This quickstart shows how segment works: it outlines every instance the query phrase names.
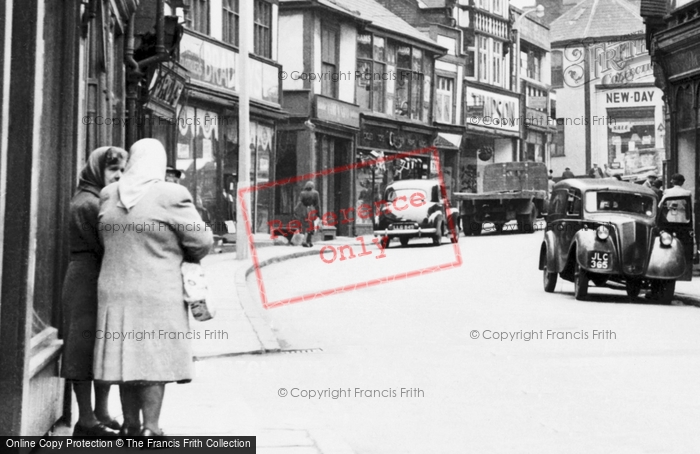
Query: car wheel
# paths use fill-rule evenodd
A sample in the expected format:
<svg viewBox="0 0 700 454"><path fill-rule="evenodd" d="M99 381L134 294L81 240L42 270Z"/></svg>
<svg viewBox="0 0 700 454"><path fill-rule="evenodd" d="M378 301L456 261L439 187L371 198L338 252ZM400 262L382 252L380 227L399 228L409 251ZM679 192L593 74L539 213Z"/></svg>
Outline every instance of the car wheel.
<svg viewBox="0 0 700 454"><path fill-rule="evenodd" d="M557 281L558 276L556 272L549 272L546 263L543 269L543 281L544 291L548 293L553 293L555 289Z"/></svg>
<svg viewBox="0 0 700 454"><path fill-rule="evenodd" d="M383 236L381 239L381 246L385 249L389 247L390 240L389 236Z"/></svg>
<svg viewBox="0 0 700 454"><path fill-rule="evenodd" d="M443 221L439 220L436 225L436 231L434 235L432 237L433 245L438 246L442 243L441 242L443 234Z"/></svg>
<svg viewBox="0 0 700 454"><path fill-rule="evenodd" d="M400 243L402 247L406 247L407 246L409 242L409 238L407 237L400 237Z"/></svg>
<svg viewBox="0 0 700 454"><path fill-rule="evenodd" d="M499 222L495 222L497 223L493 223L495 231L498 234L502 234L504 229L504 224Z"/></svg>
<svg viewBox="0 0 700 454"><path fill-rule="evenodd" d="M589 277L587 271L582 269L579 265L576 261L575 268L574 278L575 292L575 300L585 300L588 295Z"/></svg>
<svg viewBox="0 0 700 454"><path fill-rule="evenodd" d="M475 224L473 221L473 217L471 216L464 215L461 219L462 226L462 230L465 236L471 236L480 234L480 227L479 232L475 232Z"/></svg>
<svg viewBox="0 0 700 454"><path fill-rule="evenodd" d="M675 280L655 280L652 284L651 288L652 296L656 298L660 304L671 305L675 291Z"/></svg>
<svg viewBox="0 0 700 454"><path fill-rule="evenodd" d="M629 297L633 300L637 298L641 290L642 284L641 280L635 279L631 279L626 281L626 292Z"/></svg>

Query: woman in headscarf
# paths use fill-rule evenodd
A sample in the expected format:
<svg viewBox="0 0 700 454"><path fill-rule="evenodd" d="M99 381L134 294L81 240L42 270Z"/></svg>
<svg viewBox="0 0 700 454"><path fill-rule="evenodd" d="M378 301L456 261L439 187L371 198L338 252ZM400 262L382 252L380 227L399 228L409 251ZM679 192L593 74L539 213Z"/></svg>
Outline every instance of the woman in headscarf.
<svg viewBox="0 0 700 454"><path fill-rule="evenodd" d="M183 299L183 284L180 267L183 261L198 261L207 255L213 241L212 234L195 209L190 193L184 186L163 181L166 170L166 153L161 143L154 139L141 139L132 146L124 175L117 184L105 188L101 195L102 203L99 218L103 228L100 232L105 251L98 287L98 310L97 327L107 333L126 333L125 338L113 342L104 336L96 341L94 371L96 380L119 384L124 420L121 435L160 436L159 420L166 382L189 382L193 376L193 370L187 307ZM143 427L139 419L143 412Z"/></svg>
<svg viewBox="0 0 700 454"><path fill-rule="evenodd" d="M80 173L78 189L70 204L70 261L64 283L62 295L64 323L63 331L64 345L61 376L72 382L80 415L74 430L74 436L102 436L115 435L121 425L112 419L108 410L109 385L95 382L95 406L93 411L91 395L93 383L93 357L97 312L97 284L103 252L98 233L99 194L103 187L119 180L127 159L127 151L116 147L101 147L91 153L86 164Z"/></svg>
<svg viewBox="0 0 700 454"><path fill-rule="evenodd" d="M319 194L314 188L314 184L312 181L308 181L301 192L298 204L295 209L296 218L302 223L302 229L307 231L305 240L302 244L303 247L312 247L312 237L316 228L315 223L316 219L318 219L320 211L320 198Z"/></svg>

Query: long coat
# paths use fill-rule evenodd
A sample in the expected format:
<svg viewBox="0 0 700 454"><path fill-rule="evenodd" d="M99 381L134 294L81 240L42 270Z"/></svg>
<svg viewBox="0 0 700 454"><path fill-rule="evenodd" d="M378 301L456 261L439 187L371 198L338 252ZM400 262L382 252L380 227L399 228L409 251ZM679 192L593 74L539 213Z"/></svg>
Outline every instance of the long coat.
<svg viewBox="0 0 700 454"><path fill-rule="evenodd" d="M97 284L103 250L99 240L97 224L100 202L98 188L81 188L71 200L69 225L71 257L64 281L62 298L63 310L63 331L64 347L61 374L64 378L75 380L93 380L93 353L95 341L94 337L97 313Z"/></svg>
<svg viewBox="0 0 700 454"><path fill-rule="evenodd" d="M194 332L190 331L187 309L183 299L183 284L180 268L183 260L198 261L207 255L213 241L211 230L201 219L186 188L175 183L155 182L146 194L129 212L118 206L119 198L116 184L108 185L101 193L102 204L99 216L101 236L105 250L98 286L98 309L94 372L96 380L115 382L157 382L188 381L193 377L190 340L194 338ZM113 341L118 334L121 338Z"/></svg>

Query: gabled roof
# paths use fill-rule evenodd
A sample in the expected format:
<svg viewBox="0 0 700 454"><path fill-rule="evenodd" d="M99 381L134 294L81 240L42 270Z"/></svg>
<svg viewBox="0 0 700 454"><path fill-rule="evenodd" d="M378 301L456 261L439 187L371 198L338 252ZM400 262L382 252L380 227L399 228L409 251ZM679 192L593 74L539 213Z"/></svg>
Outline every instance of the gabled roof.
<svg viewBox="0 0 700 454"><path fill-rule="evenodd" d="M427 35L415 28L395 14L390 11L374 0L314 0L304 3L314 3L334 10L345 15L350 15L359 20L363 20L370 23L374 27L410 38L415 41L425 44L436 50L441 50L445 51L444 47L439 45ZM297 0L280 0L280 5L298 3L303 3Z"/></svg>
<svg viewBox="0 0 700 454"><path fill-rule="evenodd" d="M634 36L643 34L644 24L639 12L640 8L639 0L584 0L574 6L550 24L550 37L552 44L563 42L574 42L578 40L627 36Z"/></svg>

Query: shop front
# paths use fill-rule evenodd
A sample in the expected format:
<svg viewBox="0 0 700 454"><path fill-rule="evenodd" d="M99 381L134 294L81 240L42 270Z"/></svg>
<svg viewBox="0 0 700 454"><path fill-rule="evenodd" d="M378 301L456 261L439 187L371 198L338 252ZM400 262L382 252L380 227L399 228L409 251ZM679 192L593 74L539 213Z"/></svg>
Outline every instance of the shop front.
<svg viewBox="0 0 700 454"><path fill-rule="evenodd" d="M321 213L334 212L354 206L352 186L354 171L353 165L355 153L356 137L361 123L358 105L317 94L312 94L310 90L285 90L285 107L294 117L284 125L280 125L280 139L278 145L278 159L276 179L282 180L330 169L337 170L313 179L321 199ZM306 181L276 186L275 218L286 223L294 217L294 206ZM350 236L354 235L354 226L349 223L340 223L336 226L324 226L323 236L330 235Z"/></svg>
<svg viewBox="0 0 700 454"><path fill-rule="evenodd" d="M177 131L175 143L169 159L183 173L180 183L188 188L203 219L212 226L214 233L230 240L235 239L236 199L238 180L239 141L238 100L236 81L236 69L238 65L238 54L235 49L208 37L186 30L180 45L180 64L190 73L185 95L181 96L176 119ZM251 100L250 135L250 185L259 185L274 179L276 122L285 115L280 106L278 72L279 66L250 55L250 63L253 82L249 88ZM253 232L266 232L275 201L273 190L251 191L251 220Z"/></svg>
<svg viewBox="0 0 700 454"><path fill-rule="evenodd" d="M699 10L696 2L679 8L672 14L673 20L668 23L670 28L656 34L653 59L660 70L655 72L657 84L663 87L670 111L667 142L669 149L668 174L679 172L685 176L684 188L692 191L695 205L696 232L700 227L697 216L700 211L698 204L700 197L700 184L698 180L700 176L700 114L698 110L700 105L700 29L697 25L698 19L690 20L696 13L692 15L688 13Z"/></svg>
<svg viewBox="0 0 700 454"><path fill-rule="evenodd" d="M380 119L363 115L357 149L356 163L364 162L401 153L423 149L433 145L437 135L434 128L394 121ZM428 151L424 154L402 157L372 166L368 166L357 169L355 177L355 191L356 209L363 204L369 204L381 200L386 187L394 181L412 179L430 179L438 177L437 166ZM362 219L358 216L355 221L356 235L371 234L373 230L372 219Z"/></svg>
<svg viewBox="0 0 700 454"><path fill-rule="evenodd" d="M643 175L652 172L662 176L664 169L663 163L666 158L664 143L665 128L664 123L663 93L649 82L648 84L637 84L633 87L618 86L613 88L605 86L596 86L595 112L591 120L591 126L593 130L593 162L598 164L601 168L609 167L612 173L619 173L618 168L626 175Z"/></svg>
<svg viewBox="0 0 700 454"><path fill-rule="evenodd" d="M459 192L481 192L483 183L480 177L483 173L483 167L491 163L516 161L518 157L518 144L521 132L520 98L516 95L510 94L492 89L488 90L469 86L465 90L465 124L466 130L460 152L459 165Z"/></svg>

